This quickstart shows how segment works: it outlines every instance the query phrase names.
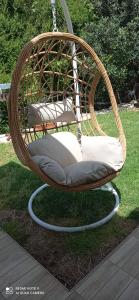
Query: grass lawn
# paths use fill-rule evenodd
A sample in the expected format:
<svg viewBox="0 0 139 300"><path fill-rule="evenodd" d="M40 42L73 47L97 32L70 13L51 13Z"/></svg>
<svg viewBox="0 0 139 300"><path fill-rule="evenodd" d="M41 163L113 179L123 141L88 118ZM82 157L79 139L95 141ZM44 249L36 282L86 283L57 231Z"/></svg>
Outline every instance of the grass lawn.
<svg viewBox="0 0 139 300"><path fill-rule="evenodd" d="M130 232L139 224L139 122L139 111L121 111L121 117L127 140L127 159L124 168L119 176L112 182L121 197L121 204L118 212L109 223L97 229L81 233L71 234L65 234L50 232L41 228L32 221L27 212L27 206L29 197L34 190L42 184L39 178L26 168L22 166L16 157L11 144L0 144L0 216L1 226L22 245L51 272L68 287L71 287L87 273L112 249ZM77 225L86 223L90 223L104 216L111 210L114 203L113 197L106 192L98 191L91 191L80 193L68 193L50 188L43 192L36 200L34 207L37 214L47 222L64 225ZM114 131L113 119L111 113L103 115L99 115L99 120L106 130L108 134L113 135Z"/></svg>

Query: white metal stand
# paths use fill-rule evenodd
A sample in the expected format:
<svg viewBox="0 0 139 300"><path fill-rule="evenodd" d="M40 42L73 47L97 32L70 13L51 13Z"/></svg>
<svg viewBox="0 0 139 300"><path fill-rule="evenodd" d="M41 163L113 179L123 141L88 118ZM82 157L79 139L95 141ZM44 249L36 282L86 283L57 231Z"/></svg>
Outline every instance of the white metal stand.
<svg viewBox="0 0 139 300"><path fill-rule="evenodd" d="M35 198L37 194L38 194L44 189L48 187L50 187L46 184L45 184L38 188L31 196L29 200L28 206L28 210L30 215L35 222L46 229L59 232L78 232L83 231L88 229L92 229L100 226L104 224L110 220L115 214L117 211L119 207L120 201L119 197L116 191L112 186L110 183L105 185L100 188L99 188L95 190L101 190L110 192L114 195L115 199L115 205L113 209L107 216L100 220L91 224L75 227L63 227L49 224L39 219L34 213L32 207L33 201Z"/></svg>

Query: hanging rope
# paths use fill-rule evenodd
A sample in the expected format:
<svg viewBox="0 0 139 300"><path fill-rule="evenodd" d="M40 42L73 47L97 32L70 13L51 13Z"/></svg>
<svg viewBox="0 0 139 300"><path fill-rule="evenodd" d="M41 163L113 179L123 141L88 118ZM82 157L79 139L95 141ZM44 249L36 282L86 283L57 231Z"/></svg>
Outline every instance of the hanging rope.
<svg viewBox="0 0 139 300"><path fill-rule="evenodd" d="M51 0L52 11L53 23L53 32L57 32L58 30L57 26L56 11L56 5L55 0Z"/></svg>

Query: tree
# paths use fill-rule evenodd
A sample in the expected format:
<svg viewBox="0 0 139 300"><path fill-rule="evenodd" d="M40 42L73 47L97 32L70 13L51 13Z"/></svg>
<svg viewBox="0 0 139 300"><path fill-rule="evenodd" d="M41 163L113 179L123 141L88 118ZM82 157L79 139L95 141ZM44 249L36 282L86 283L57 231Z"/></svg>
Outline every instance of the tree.
<svg viewBox="0 0 139 300"><path fill-rule="evenodd" d="M139 30L139 1L135 0L67 0L67 2L70 12L75 34L84 38L96 51L104 63L112 80L114 87L122 94L126 86L127 90L131 79L135 79L139 71L139 44L138 40ZM52 15L50 1L46 0L1 0L0 25L1 30L0 37L0 82L11 81L11 74L19 54L24 44L36 35L46 31L52 31ZM61 1L57 0L57 24L60 31L67 31L66 24L61 7Z"/></svg>

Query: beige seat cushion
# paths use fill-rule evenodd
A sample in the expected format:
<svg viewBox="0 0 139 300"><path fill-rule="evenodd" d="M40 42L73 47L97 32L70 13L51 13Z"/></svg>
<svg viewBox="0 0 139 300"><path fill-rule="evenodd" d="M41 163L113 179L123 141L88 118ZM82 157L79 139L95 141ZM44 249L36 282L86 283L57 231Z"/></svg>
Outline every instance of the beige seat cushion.
<svg viewBox="0 0 139 300"><path fill-rule="evenodd" d="M37 155L32 157L32 159L40 168L44 173L54 181L59 184L71 186L77 186L83 184L91 183L103 178L109 174L110 174L114 171L107 165L99 162L85 161L75 163L64 168L63 168L55 161L46 156L41 156Z"/></svg>
<svg viewBox="0 0 139 300"><path fill-rule="evenodd" d="M83 161L81 162L75 163L71 165L64 168L65 173L66 177L66 184L70 186L77 186L82 184L86 184L96 182L96 181L105 177L113 173L113 169L109 166L106 164L95 161Z"/></svg>
<svg viewBox="0 0 139 300"><path fill-rule="evenodd" d="M122 167L124 162L122 152L122 147L118 139L113 137L105 136L82 136L81 140L83 160L86 161L99 161L100 163L104 163L108 165L116 171L120 170Z"/></svg>
<svg viewBox="0 0 139 300"><path fill-rule="evenodd" d="M57 162L62 166L64 167L66 166L82 160L82 155L81 151L80 146L75 135L69 132L60 132L50 135L46 135L44 138L36 140L28 145L28 149L32 157L33 156L38 155L40 156L45 155L49 157Z"/></svg>
<svg viewBox="0 0 139 300"><path fill-rule="evenodd" d="M112 137L102 136L98 136L92 137L82 136L81 140L82 144L81 148L78 142L76 136L69 132L61 132L50 135L48 135L44 138L35 141L28 145L28 148L33 160L40 168L44 173L56 182L60 184L71 186L77 186L83 184L91 183L101 179L113 173L121 168L124 162L122 156L122 149L118 139Z"/></svg>
<svg viewBox="0 0 139 300"><path fill-rule="evenodd" d="M31 127L42 124L48 122L52 121L57 122L69 122L77 120L73 111L73 103L72 98L66 98L62 101L58 101L53 103L44 102L40 103L30 104L28 107L28 125ZM45 99L44 99L45 101L47 100Z"/></svg>

